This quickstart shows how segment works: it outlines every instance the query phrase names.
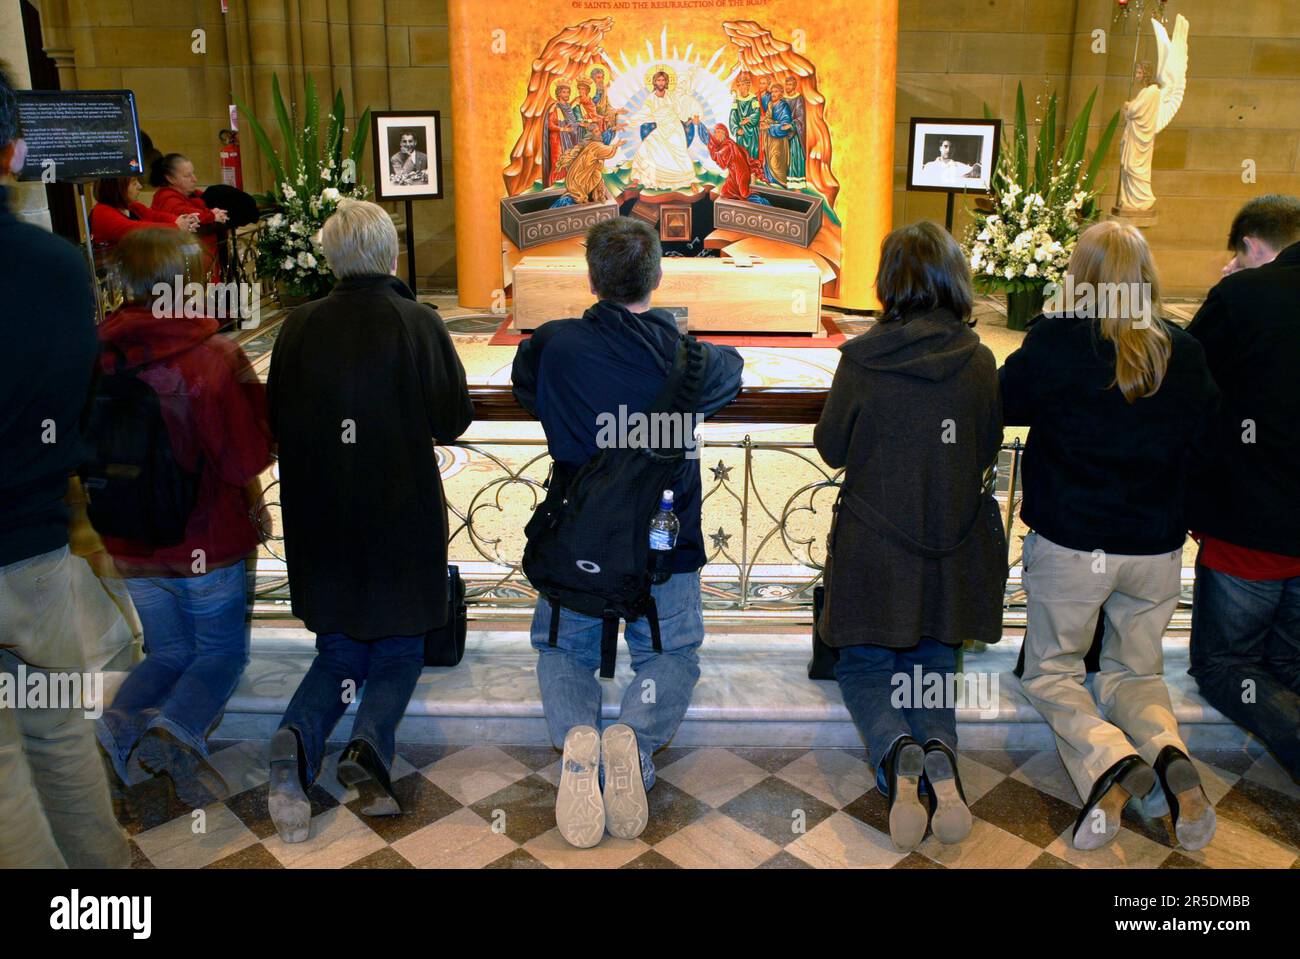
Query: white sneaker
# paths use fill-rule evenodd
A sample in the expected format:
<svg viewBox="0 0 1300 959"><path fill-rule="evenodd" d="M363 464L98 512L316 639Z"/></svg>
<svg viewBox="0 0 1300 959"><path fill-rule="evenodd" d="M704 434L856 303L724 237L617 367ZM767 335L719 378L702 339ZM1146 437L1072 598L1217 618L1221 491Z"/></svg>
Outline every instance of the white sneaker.
<svg viewBox="0 0 1300 959"><path fill-rule="evenodd" d="M603 799L605 824L610 834L620 839L634 839L643 832L648 822L648 805L643 779L637 738L633 728L621 723L606 727L601 740L604 768L604 784Z"/></svg>
<svg viewBox="0 0 1300 959"><path fill-rule="evenodd" d="M575 726L568 731L564 741L561 776L557 794L555 816L559 832L566 841L577 848L587 848L597 845L603 836L606 822L606 810L601 798L598 780L600 763L601 741L599 733L592 726Z"/></svg>

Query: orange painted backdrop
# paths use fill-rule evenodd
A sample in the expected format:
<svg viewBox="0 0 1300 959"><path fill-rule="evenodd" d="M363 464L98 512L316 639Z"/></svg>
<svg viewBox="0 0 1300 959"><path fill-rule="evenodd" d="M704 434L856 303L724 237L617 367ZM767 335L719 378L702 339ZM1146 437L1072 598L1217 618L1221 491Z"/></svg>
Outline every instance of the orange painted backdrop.
<svg viewBox="0 0 1300 959"><path fill-rule="evenodd" d="M540 0L492 5L478 0L449 0L453 119L452 147L456 190L455 223L459 296L464 307L485 308L500 305L503 277L499 203L506 191L502 173L524 126L519 109L526 102L538 55L561 30L598 17L614 19L602 43L620 70L619 51L647 53L647 39L658 52L663 31L667 27L669 48L692 45L706 57L727 42L721 23L751 19L793 45L815 68L833 150L831 166L840 188L833 207L842 224L842 260L837 304L851 308L877 308L873 286L880 244L892 223L894 133L898 0Z"/></svg>

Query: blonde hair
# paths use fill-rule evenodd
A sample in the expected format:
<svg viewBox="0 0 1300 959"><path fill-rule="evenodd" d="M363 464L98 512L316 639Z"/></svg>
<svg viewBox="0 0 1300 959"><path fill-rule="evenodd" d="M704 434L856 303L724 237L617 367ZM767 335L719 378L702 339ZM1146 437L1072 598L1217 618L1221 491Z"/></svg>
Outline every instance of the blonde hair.
<svg viewBox="0 0 1300 959"><path fill-rule="evenodd" d="M327 219L322 230L321 245L331 271L339 278L372 274L391 274L398 252L398 236L390 216L383 208L372 202L346 198L339 202L336 212Z"/></svg>
<svg viewBox="0 0 1300 959"><path fill-rule="evenodd" d="M205 258L203 249L193 235L179 230L162 228L136 229L123 237L113 249L111 256L111 273L121 285L125 300L136 304L153 299L155 286L161 282L172 288L179 278L181 284L206 281Z"/></svg>
<svg viewBox="0 0 1300 959"><path fill-rule="evenodd" d="M1102 221L1082 232L1066 272L1072 275L1075 290L1092 289L1097 309L1092 314L1098 333L1115 346L1116 364L1114 385L1119 388L1128 403L1153 395L1160 389L1173 350L1169 334L1160 321L1161 304L1158 278L1150 249L1138 228L1116 221Z"/></svg>

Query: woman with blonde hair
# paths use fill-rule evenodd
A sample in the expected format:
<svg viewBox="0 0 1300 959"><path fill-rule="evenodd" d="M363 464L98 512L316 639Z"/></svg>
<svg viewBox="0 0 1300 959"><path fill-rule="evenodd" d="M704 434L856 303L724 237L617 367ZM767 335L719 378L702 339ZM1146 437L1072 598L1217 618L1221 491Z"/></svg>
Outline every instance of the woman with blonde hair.
<svg viewBox="0 0 1300 959"><path fill-rule="evenodd" d="M1141 799L1147 816L1171 813L1178 842L1186 849L1200 849L1213 838L1216 817L1182 741L1163 678L1162 639L1179 599L1182 547L1185 539L1184 496L1189 467L1201 454L1217 392L1198 341L1160 317L1159 283L1150 251L1139 230L1114 221L1092 225L1080 237L1063 283L999 373L1006 424L1030 426L1022 470L1024 495L1020 517L1033 530L1024 540L1023 568L1028 608L1022 683L1026 694L1053 729L1062 760L1084 803L1073 832L1074 847L1090 851L1109 843L1118 832L1123 808L1131 798ZM1099 670L1089 692L1083 664L1100 616L1105 621Z"/></svg>

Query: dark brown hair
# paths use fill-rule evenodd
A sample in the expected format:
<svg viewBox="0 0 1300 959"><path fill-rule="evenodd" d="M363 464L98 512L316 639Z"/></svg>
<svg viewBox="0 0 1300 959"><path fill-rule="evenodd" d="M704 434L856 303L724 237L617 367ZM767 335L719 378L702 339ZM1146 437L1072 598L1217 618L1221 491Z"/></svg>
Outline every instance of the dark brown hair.
<svg viewBox="0 0 1300 959"><path fill-rule="evenodd" d="M183 162L188 158L183 155L176 153L170 153L155 158L150 165L149 182L153 187L158 188L168 185L168 176L172 175L179 163Z"/></svg>
<svg viewBox="0 0 1300 959"><path fill-rule="evenodd" d="M1245 204L1237 214L1231 226L1228 242L1229 249L1236 253L1246 253L1244 238L1251 235L1267 244L1275 250L1280 251L1300 240L1300 198L1283 194L1270 194L1257 197Z"/></svg>
<svg viewBox="0 0 1300 959"><path fill-rule="evenodd" d="M900 321L938 309L947 309L960 321L972 326L973 292L969 263L957 242L946 230L927 220L894 230L883 241L875 291L883 306L880 322Z"/></svg>
<svg viewBox="0 0 1300 959"><path fill-rule="evenodd" d="M123 177L121 178L107 178L97 181L94 188L94 194L97 201L118 209L126 209L129 204L127 192L133 177Z"/></svg>
<svg viewBox="0 0 1300 959"><path fill-rule="evenodd" d="M595 224L588 232L586 238L586 257L592 285L600 299L623 305L639 303L647 299L660 280L662 251L658 234L644 222L630 217L621 216Z"/></svg>

